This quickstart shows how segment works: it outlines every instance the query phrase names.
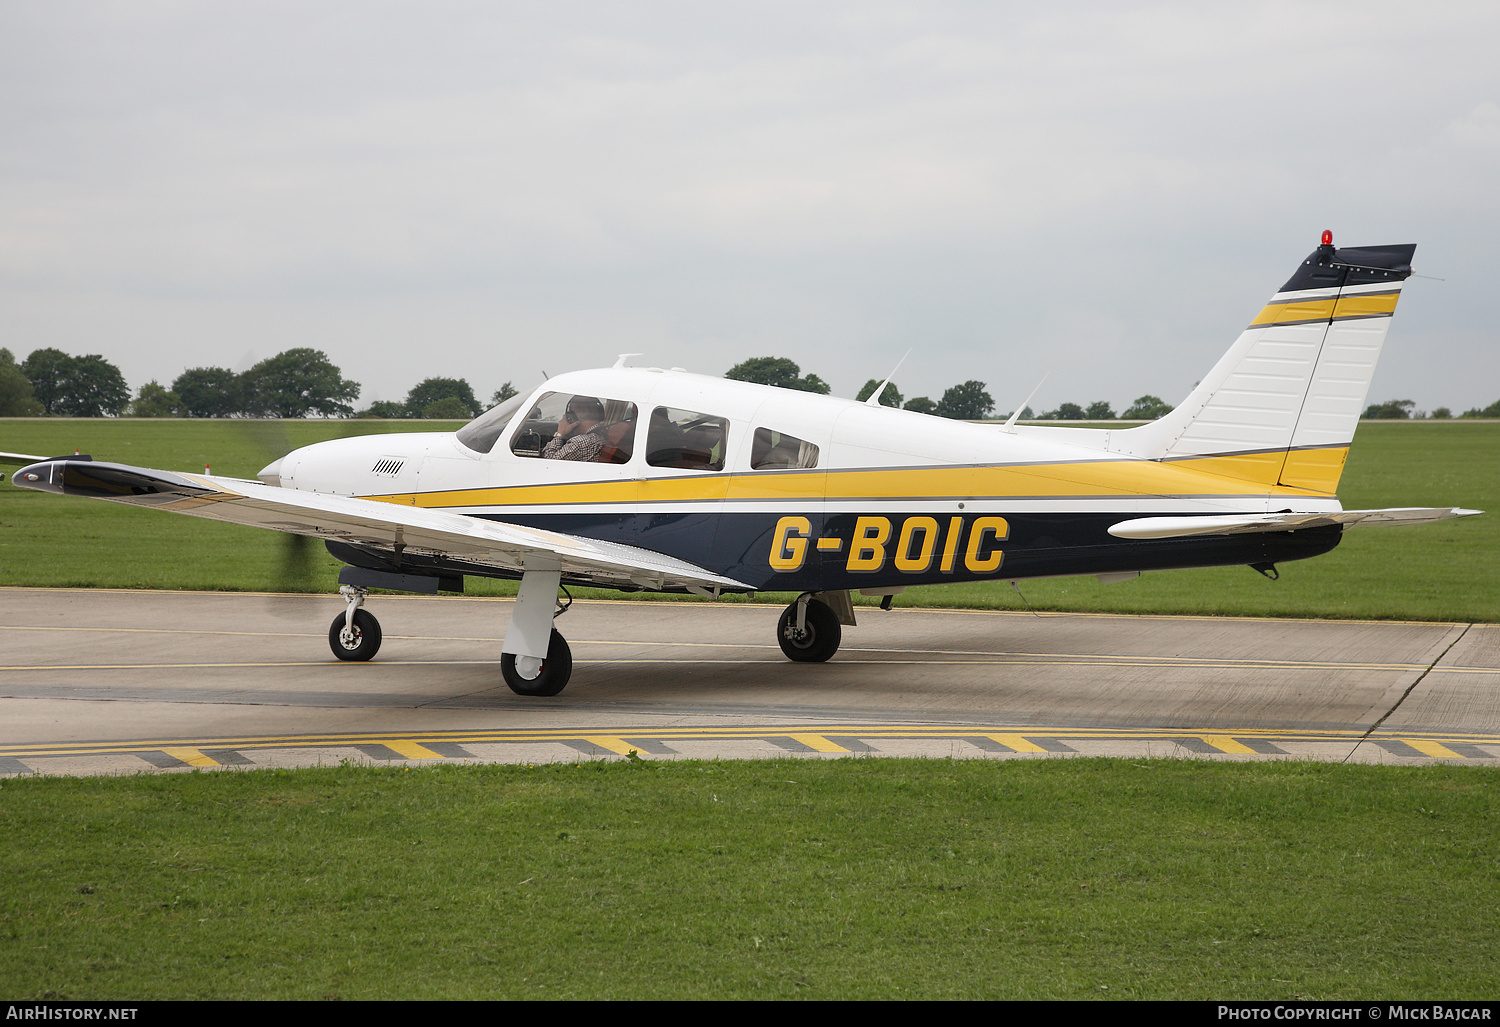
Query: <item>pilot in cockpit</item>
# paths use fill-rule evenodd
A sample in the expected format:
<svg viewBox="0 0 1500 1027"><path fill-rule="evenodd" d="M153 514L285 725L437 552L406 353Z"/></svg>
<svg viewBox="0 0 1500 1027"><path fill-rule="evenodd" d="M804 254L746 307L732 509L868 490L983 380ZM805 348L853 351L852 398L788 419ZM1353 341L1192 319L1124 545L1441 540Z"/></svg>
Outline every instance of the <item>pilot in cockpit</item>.
<svg viewBox="0 0 1500 1027"><path fill-rule="evenodd" d="M597 398L579 395L572 398L567 404L563 415L558 421L556 434L547 444L541 454L543 458L579 461L596 461L606 440L600 426L604 416L604 406Z"/></svg>

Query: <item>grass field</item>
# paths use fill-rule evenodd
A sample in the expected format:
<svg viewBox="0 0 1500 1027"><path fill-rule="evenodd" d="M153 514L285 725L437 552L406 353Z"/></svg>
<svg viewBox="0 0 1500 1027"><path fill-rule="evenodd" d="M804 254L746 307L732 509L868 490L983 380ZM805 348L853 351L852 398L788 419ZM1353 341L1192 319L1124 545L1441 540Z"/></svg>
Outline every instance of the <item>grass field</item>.
<svg viewBox="0 0 1500 1027"><path fill-rule="evenodd" d="M657 762L206 773L102 779L20 779L1 782L0 990L9 998L890 998L1495 998L1500 944L1500 777L1485 769L1070 759L1066 761L786 760L729 763Z"/></svg>
<svg viewBox="0 0 1500 1027"><path fill-rule="evenodd" d="M1500 618L1500 422L1366 422L1359 428L1339 495L1346 508L1459 505L1497 511L1486 517L1418 527L1355 529L1331 555L1282 565L1282 580L1270 582L1245 567L1152 573L1131 581L1104 586L1091 576L1033 581L1022 586L1026 601L1036 609L1123 612L1494 621ZM318 548L313 583L288 579L282 567L282 540L270 533L86 500L28 492L0 485L0 584L241 590L334 589L338 565ZM0 450L54 454L83 450L101 459L191 471L210 464L216 473L247 477L292 447L347 434L392 430L452 430L458 423L299 421L280 422L0 419ZM1021 608L1022 602L1005 583L919 587L896 599L899 605ZM506 594L514 585L469 578L469 589L478 594Z"/></svg>

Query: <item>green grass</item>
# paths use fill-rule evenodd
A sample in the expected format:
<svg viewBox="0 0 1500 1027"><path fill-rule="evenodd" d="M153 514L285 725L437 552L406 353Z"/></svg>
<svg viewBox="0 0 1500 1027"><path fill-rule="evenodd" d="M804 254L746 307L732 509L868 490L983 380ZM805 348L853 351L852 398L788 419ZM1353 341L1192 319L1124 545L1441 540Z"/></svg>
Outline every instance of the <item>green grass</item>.
<svg viewBox="0 0 1500 1027"><path fill-rule="evenodd" d="M1338 549L1323 557L1281 565L1282 580L1270 582L1245 567L1150 573L1129 582L1103 585L1088 576L1023 583L1024 598L1036 609L1137 613L1169 613L1485 621L1500 620L1500 423L1456 422L1365 422L1359 429L1339 494L1346 508L1459 505L1496 511L1485 517L1408 528L1359 528L1348 533ZM86 500L0 487L0 584L270 591L289 587L282 569L283 540L270 533ZM457 422L263 422L0 419L0 449L35 453L91 452L98 458L172 469L197 470L208 461L216 473L247 477L291 447L351 433L391 430L453 430ZM1015 592L1004 582L915 588L897 599L897 605L1023 608ZM313 589L333 590L338 564L317 548ZM514 585L469 578L471 593L507 594Z"/></svg>
<svg viewBox="0 0 1500 1027"><path fill-rule="evenodd" d="M10 998L136 998L1133 998L1178 999L1495 998L1499 955L1500 779L1489 769L1093 759L985 761L847 759L446 767L230 772L87 779L18 779L1 782L0 989Z"/></svg>

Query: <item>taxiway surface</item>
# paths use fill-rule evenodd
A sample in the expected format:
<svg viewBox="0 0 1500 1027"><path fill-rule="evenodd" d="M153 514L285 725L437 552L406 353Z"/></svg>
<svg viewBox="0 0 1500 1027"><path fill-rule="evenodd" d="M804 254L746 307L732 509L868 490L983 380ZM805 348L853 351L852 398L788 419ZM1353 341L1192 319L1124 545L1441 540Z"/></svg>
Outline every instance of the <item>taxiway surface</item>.
<svg viewBox="0 0 1500 1027"><path fill-rule="evenodd" d="M833 661L817 666L786 662L772 636L779 608L762 605L659 602L578 602L557 624L572 646L576 669L565 693L549 700L514 696L499 677L499 649L512 604L501 599L373 597L368 606L384 626L385 645L370 664L341 663L328 651L327 626L344 607L339 597L72 590L0 589L0 773L103 773L219 766L287 766L355 760L541 761L636 754L646 758L869 754L1012 757L1068 753L1253 759L1290 757L1387 762L1500 759L1500 625L1271 620L863 609Z"/></svg>

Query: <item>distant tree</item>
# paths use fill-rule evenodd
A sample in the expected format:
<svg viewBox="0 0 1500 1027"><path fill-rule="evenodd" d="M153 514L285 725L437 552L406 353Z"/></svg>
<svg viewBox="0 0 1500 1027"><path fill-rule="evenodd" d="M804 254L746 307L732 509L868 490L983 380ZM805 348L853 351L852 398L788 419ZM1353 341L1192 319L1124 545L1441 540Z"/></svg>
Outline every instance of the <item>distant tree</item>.
<svg viewBox="0 0 1500 1027"><path fill-rule="evenodd" d="M1024 407L1017 417L1017 420L1026 420L1035 419L1036 415L1032 407L1028 406ZM1009 412L1002 415L996 415L1003 420L1009 420L1013 412Z"/></svg>
<svg viewBox="0 0 1500 1027"><path fill-rule="evenodd" d="M360 386L352 380L343 379L340 369L331 363L324 352L308 348L294 348L260 362L243 374L245 410L254 415L287 418L303 417L313 414L325 416L350 416L353 411L351 401L358 397Z"/></svg>
<svg viewBox="0 0 1500 1027"><path fill-rule="evenodd" d="M506 381L500 387L492 396L490 402L491 406L497 406L518 394L510 381Z"/></svg>
<svg viewBox="0 0 1500 1027"><path fill-rule="evenodd" d="M423 408L420 416L425 419L453 420L458 419L467 420L474 416L462 400L454 396L450 396L434 401Z"/></svg>
<svg viewBox="0 0 1500 1027"><path fill-rule="evenodd" d="M886 385L880 399L880 405L896 408L901 408L904 397L893 382ZM866 401L880 384L880 380L870 379L862 387L856 397L857 401Z"/></svg>
<svg viewBox="0 0 1500 1027"><path fill-rule="evenodd" d="M1453 416L1451 409L1445 406L1441 406L1436 408L1432 411L1430 416L1434 419L1451 419Z"/></svg>
<svg viewBox="0 0 1500 1027"><path fill-rule="evenodd" d="M938 404L930 398L925 397L915 397L905 403L904 409L920 413L931 415L935 414Z"/></svg>
<svg viewBox="0 0 1500 1027"><path fill-rule="evenodd" d="M762 357L747 360L731 368L724 376L730 379L826 395L831 391L829 385L813 374L801 377L799 365L787 358Z"/></svg>
<svg viewBox="0 0 1500 1027"><path fill-rule="evenodd" d="M57 348L46 348L33 351L20 366L20 370L32 387L33 395L48 416L57 415L60 411L59 406L66 391L68 378L71 374L75 358Z"/></svg>
<svg viewBox="0 0 1500 1027"><path fill-rule="evenodd" d="M39 416L46 412L34 396L32 386L8 349L0 348L0 416L13 417L26 417Z"/></svg>
<svg viewBox="0 0 1500 1027"><path fill-rule="evenodd" d="M1152 395L1144 395L1139 397L1119 416L1124 419L1141 420L1155 420L1170 412L1174 408L1159 397Z"/></svg>
<svg viewBox="0 0 1500 1027"><path fill-rule="evenodd" d="M228 417L244 412L244 384L240 377L228 368L200 367L186 370L175 379L169 391L179 396L179 412L186 417Z"/></svg>
<svg viewBox="0 0 1500 1027"><path fill-rule="evenodd" d="M459 401L465 413L450 413L442 415L446 418L461 417L474 417L483 411L474 394L472 388L465 379L434 377L424 380L410 390L405 401L409 417L427 417L426 409L439 401L452 398Z"/></svg>
<svg viewBox="0 0 1500 1027"><path fill-rule="evenodd" d="M938 403L934 412L939 416L957 419L975 420L989 417L994 408L994 401L986 389L985 383L975 380L969 380L960 385L956 385L947 389Z"/></svg>
<svg viewBox="0 0 1500 1027"><path fill-rule="evenodd" d="M1115 419L1116 415L1107 401L1096 401L1088 406L1084 412L1085 419L1094 420L1102 420Z"/></svg>
<svg viewBox="0 0 1500 1027"><path fill-rule="evenodd" d="M1038 419L1049 420L1081 420L1085 418L1085 410L1076 403L1066 402L1061 404L1054 410L1042 413Z"/></svg>
<svg viewBox="0 0 1500 1027"><path fill-rule="evenodd" d="M135 399L131 404L128 412L129 416L162 418L179 416L181 401L178 395L161 386L157 381L153 380L141 386Z"/></svg>
<svg viewBox="0 0 1500 1027"><path fill-rule="evenodd" d="M1410 419L1415 405L1413 400L1391 400L1384 403L1373 404L1366 409L1362 416L1365 419Z"/></svg>
<svg viewBox="0 0 1500 1027"><path fill-rule="evenodd" d="M55 348L34 351L21 366L22 372L32 384L34 395L51 416L95 417L119 415L130 401L130 390L118 368L98 354L73 357Z"/></svg>
<svg viewBox="0 0 1500 1027"><path fill-rule="evenodd" d="M404 402L386 401L374 401L369 408L356 413L355 417L366 418L398 419L407 417L407 407Z"/></svg>
<svg viewBox="0 0 1500 1027"><path fill-rule="evenodd" d="M1462 418L1500 418L1500 400L1485 408L1472 408L1464 412Z"/></svg>

